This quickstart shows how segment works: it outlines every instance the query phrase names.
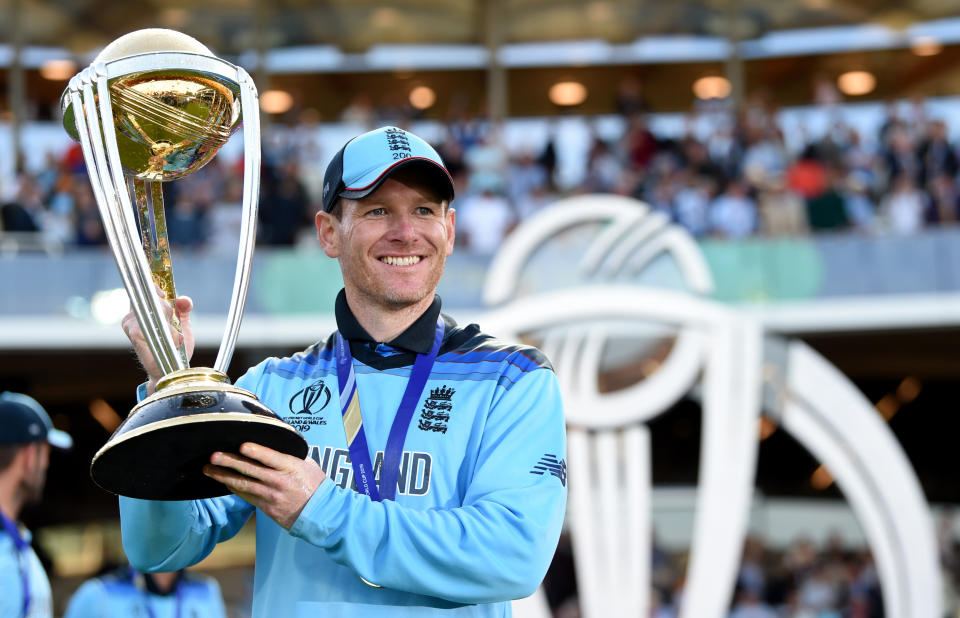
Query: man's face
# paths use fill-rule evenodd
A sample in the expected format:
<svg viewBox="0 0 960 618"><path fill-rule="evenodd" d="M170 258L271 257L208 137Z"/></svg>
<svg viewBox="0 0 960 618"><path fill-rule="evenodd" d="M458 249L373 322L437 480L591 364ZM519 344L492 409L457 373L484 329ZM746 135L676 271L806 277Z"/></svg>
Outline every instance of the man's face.
<svg viewBox="0 0 960 618"><path fill-rule="evenodd" d="M50 446L47 442L34 442L25 447L25 452L26 459L21 480L21 487L27 504L39 502L42 497L49 462Z"/></svg>
<svg viewBox="0 0 960 618"><path fill-rule="evenodd" d="M415 304L432 295L442 274L446 258L453 251L455 219L454 209L447 208L435 190L417 175L401 173L389 177L373 194L359 200L341 200L342 212L339 220L329 213L319 212L316 220L319 240L327 255L339 259L346 289L357 294L363 300L385 309L398 309Z"/></svg>

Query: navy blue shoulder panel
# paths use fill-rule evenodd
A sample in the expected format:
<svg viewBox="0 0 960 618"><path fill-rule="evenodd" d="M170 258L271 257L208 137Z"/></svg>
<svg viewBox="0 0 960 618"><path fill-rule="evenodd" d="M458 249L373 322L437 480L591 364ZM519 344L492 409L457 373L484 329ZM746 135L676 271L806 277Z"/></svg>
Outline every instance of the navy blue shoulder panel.
<svg viewBox="0 0 960 618"><path fill-rule="evenodd" d="M453 331L441 350L441 360L453 360L445 357L447 354L458 355L459 362L507 362L523 372L531 371L540 368L544 368L554 371L551 363L541 351L532 346L500 340L482 332L477 324L471 324Z"/></svg>
<svg viewBox="0 0 960 618"><path fill-rule="evenodd" d="M310 368L318 366L320 362L331 359L333 355L333 337L331 336L327 341L315 343L304 350L295 353L288 357L268 359L264 369L265 373L276 373L292 375L304 371L311 372Z"/></svg>
<svg viewBox="0 0 960 618"><path fill-rule="evenodd" d="M541 351L534 347L517 343L503 341L481 331L477 323L461 327L445 315L447 326L438 361L470 364L477 363L496 363L507 362L517 371L522 373L541 368L553 370L551 363ZM305 372L310 373L310 368L332 360L335 337L332 335L326 339L288 357L269 359L265 372L291 375ZM356 359L379 371L412 365L416 357L415 353L407 352L381 357L366 346L351 346Z"/></svg>

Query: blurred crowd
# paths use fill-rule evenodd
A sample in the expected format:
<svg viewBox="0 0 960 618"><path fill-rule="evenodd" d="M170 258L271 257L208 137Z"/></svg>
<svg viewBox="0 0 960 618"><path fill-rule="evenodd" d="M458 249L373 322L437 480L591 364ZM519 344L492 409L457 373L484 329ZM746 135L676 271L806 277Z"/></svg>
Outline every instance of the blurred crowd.
<svg viewBox="0 0 960 618"><path fill-rule="evenodd" d="M884 614L877 570L868 551L848 551L839 537L833 537L822 547L818 548L811 541L804 539L798 540L786 551L779 554L771 551L758 539L748 538L746 543L730 618L881 618ZM667 609L663 616L672 616Z"/></svg>
<svg viewBox="0 0 960 618"><path fill-rule="evenodd" d="M554 139L538 150L507 149L500 128L466 114L452 113L437 146L457 182L458 243L478 254L491 254L514 225L562 196L585 193L612 193L640 198L698 237L742 238L754 236L797 236L829 230L854 230L861 233L910 234L931 225L956 221L960 215L957 151L942 120L927 117L921 101L904 114L891 104L877 135L865 136L839 121L823 137L788 146L775 112L759 97L703 138L691 129L681 138L654 134L649 125L648 107L638 83L626 79L616 106L625 130L614 140L595 135L581 163L580 183L568 187L557 182L558 147ZM104 237L78 145L62 153L50 154L46 167L37 173L22 172L0 198L0 225L5 232L38 232L46 241L63 246L103 245ZM294 126L277 123L265 133L260 209L260 245L293 245L311 235L313 215L319 207L323 171L320 164L333 154L322 152L308 125ZM203 170L175 183L165 183L170 244L205 249L235 245L240 223L243 163L218 157ZM352 126L407 125L416 119L402 107L375 108L361 96L343 114L341 121Z"/></svg>
<svg viewBox="0 0 960 618"><path fill-rule="evenodd" d="M775 550L756 537L749 537L746 542L728 618L883 618L884 613L877 570L868 551L848 549L839 537L833 537L819 547L810 539L799 539L784 550ZM677 618L684 591L685 555L674 555L655 546L652 565L651 618ZM562 539L560 548L544 584L555 618L576 618L580 616L575 590L572 559L568 539Z"/></svg>
<svg viewBox="0 0 960 618"><path fill-rule="evenodd" d="M798 538L785 548L774 548L757 536L748 536L745 542L730 608L727 618L881 618L885 615L879 575L872 556L866 548L852 548L837 532L819 544L806 537ZM651 618L677 618L683 597L688 555L672 553L662 548L654 537L651 576ZM942 618L960 618L960 539L955 526L956 518L953 510L946 510L938 520L937 539L942 574L943 610ZM581 615L578 603L571 537L564 534L543 585L555 618L577 618Z"/></svg>

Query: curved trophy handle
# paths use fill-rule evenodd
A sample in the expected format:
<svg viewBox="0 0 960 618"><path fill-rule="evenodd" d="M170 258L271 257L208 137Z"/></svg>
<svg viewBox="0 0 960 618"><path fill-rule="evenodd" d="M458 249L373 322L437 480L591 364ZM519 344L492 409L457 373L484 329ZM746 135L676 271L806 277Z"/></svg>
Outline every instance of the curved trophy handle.
<svg viewBox="0 0 960 618"><path fill-rule="evenodd" d="M259 106L257 89L248 73L243 68L237 67L237 81L240 85L241 111L243 122L244 156L244 185L241 233L233 290L224 333L213 369L225 373L233 355L246 301L252 267L256 232L259 195L261 155Z"/></svg>
<svg viewBox="0 0 960 618"><path fill-rule="evenodd" d="M153 292L154 284L145 255L134 249L141 244L123 174L115 132L103 130L103 123L112 128L111 100L106 69L102 62L93 67L85 69L70 81L69 90L78 135L107 239L117 260L119 271L147 345L161 372L167 374L185 367L185 361L176 353L177 347L165 322L161 299ZM96 80L97 92L93 91Z"/></svg>

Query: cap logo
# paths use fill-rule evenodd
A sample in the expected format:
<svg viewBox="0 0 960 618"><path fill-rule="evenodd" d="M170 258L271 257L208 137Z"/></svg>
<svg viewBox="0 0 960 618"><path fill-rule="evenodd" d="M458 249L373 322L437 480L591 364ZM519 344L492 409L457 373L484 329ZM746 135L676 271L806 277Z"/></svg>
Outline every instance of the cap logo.
<svg viewBox="0 0 960 618"><path fill-rule="evenodd" d="M396 160L409 157L411 153L411 146L406 132L401 129L393 128L388 128L385 133L389 150L393 152L393 159Z"/></svg>
<svg viewBox="0 0 960 618"><path fill-rule="evenodd" d="M29 427L29 432L31 435L38 436L42 433L41 432L40 426L36 423L31 423Z"/></svg>
<svg viewBox="0 0 960 618"><path fill-rule="evenodd" d="M329 194L330 187L330 183L326 182L323 187L322 192L322 199L326 199L328 192Z"/></svg>

